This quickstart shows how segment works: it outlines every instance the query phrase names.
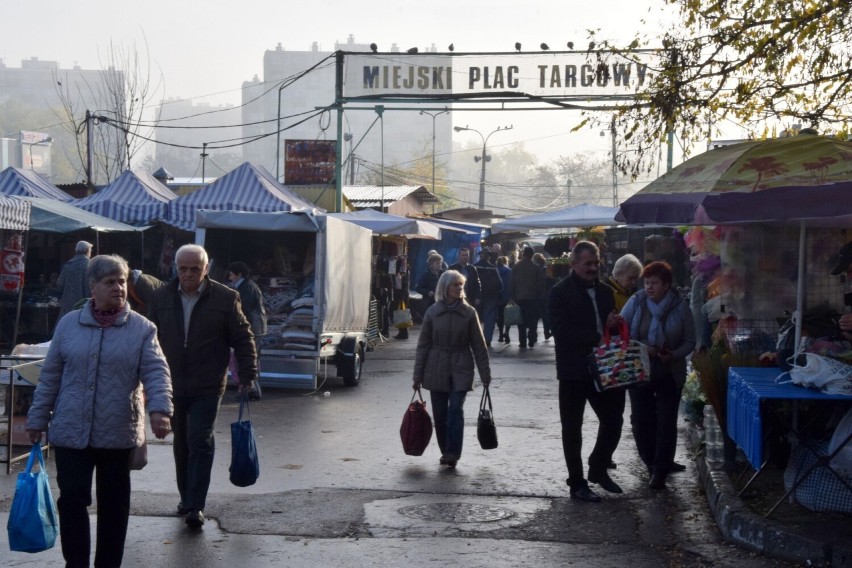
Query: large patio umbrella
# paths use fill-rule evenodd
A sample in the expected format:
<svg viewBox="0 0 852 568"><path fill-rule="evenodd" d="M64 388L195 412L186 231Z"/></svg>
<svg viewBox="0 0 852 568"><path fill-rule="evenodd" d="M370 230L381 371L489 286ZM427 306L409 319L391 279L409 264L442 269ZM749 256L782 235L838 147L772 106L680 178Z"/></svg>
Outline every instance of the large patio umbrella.
<svg viewBox="0 0 852 568"><path fill-rule="evenodd" d="M652 182L621 204L620 211L616 218L629 224L708 224L777 221L826 220L852 215L852 142L823 136L802 134L794 137L746 142L712 150L691 158Z"/></svg>
<svg viewBox="0 0 852 568"><path fill-rule="evenodd" d="M807 227L848 227L852 221L852 142L816 135L803 134L793 137L741 143L709 151L686 161L649 184L623 203L616 218L629 224L692 224L699 225L765 223L796 225L800 226L798 266L797 311L800 315L804 307L804 287L801 275L805 273L806 231ZM801 318L797 320L795 345L799 345L801 333Z"/></svg>

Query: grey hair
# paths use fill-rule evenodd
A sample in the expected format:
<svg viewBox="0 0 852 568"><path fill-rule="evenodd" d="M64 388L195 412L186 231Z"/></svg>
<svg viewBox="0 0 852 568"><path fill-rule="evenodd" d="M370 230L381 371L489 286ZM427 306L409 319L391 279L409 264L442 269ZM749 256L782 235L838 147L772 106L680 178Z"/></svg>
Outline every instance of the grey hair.
<svg viewBox="0 0 852 568"><path fill-rule="evenodd" d="M92 249L93 245L86 241L78 241L75 246L75 254L88 254Z"/></svg>
<svg viewBox="0 0 852 568"><path fill-rule="evenodd" d="M629 274L631 272L635 272L638 278L642 271L642 264L636 256L632 254L626 254L616 260L616 261L613 267L612 274L613 278L617 278L623 275Z"/></svg>
<svg viewBox="0 0 852 568"><path fill-rule="evenodd" d="M431 265L434 261L443 262L443 258L440 254L436 253L428 256L427 261L427 265Z"/></svg>
<svg viewBox="0 0 852 568"><path fill-rule="evenodd" d="M591 252L597 256L600 254L599 247L594 243L590 241L580 241L575 244L572 250L571 255L572 263L575 263L580 256L584 252Z"/></svg>
<svg viewBox="0 0 852 568"><path fill-rule="evenodd" d="M180 256L184 253L192 253L200 256L203 265L207 266L208 262L208 255L206 250L201 245L193 244L187 244L180 247L176 252L174 257L176 262Z"/></svg>
<svg viewBox="0 0 852 568"><path fill-rule="evenodd" d="M436 301L444 301L447 297L447 289L454 283L460 281L463 285L467 279L460 272L453 270L446 270L440 277L436 287L435 296ZM465 299L464 291L462 288L460 299Z"/></svg>
<svg viewBox="0 0 852 568"><path fill-rule="evenodd" d="M127 262L123 257L114 254L112 255L99 255L89 260L87 271L87 275L90 285L98 282L108 276L120 274L126 279L129 277L129 266Z"/></svg>

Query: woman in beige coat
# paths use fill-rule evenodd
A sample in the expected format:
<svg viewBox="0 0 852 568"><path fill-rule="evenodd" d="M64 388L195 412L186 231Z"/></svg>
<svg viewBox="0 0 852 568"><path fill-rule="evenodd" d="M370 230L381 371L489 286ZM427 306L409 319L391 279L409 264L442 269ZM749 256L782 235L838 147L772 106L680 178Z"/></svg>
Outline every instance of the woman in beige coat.
<svg viewBox="0 0 852 568"><path fill-rule="evenodd" d="M450 270L443 273L438 282L435 295L436 303L425 312L416 352L413 385L414 390L424 387L431 392L431 396L436 436L442 456L440 463L454 468L462 453L464 419L463 406L468 391L472 390L475 364L483 385L489 386L491 378L488 352L476 310L464 300L465 277L457 271Z"/></svg>

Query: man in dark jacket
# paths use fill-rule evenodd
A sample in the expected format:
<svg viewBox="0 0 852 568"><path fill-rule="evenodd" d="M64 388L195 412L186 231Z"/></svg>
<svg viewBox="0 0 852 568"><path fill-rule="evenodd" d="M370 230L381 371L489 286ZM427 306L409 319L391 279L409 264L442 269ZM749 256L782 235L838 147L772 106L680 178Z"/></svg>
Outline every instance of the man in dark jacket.
<svg viewBox="0 0 852 568"><path fill-rule="evenodd" d="M474 265L470 263L471 255L470 249L463 247L459 249L458 258L458 262L450 266L449 269L457 271L466 277L465 288L465 298L470 305L478 308L480 303L481 289L481 284L477 269Z"/></svg>
<svg viewBox="0 0 852 568"><path fill-rule="evenodd" d="M615 303L611 288L598 280L600 257L598 248L593 242L581 241L576 244L572 252L572 272L552 288L548 302L551 329L555 342L560 414L564 455L569 475L567 481L572 499L597 502L602 498L590 489L583 474L582 451L582 423L587 399L598 418L599 426L595 447L589 458L588 480L613 493L622 493L621 488L608 476L607 467L619 442L623 422L624 390L597 392L587 360L595 346L600 342L604 328L618 326L620 317L615 311Z"/></svg>
<svg viewBox="0 0 852 568"><path fill-rule="evenodd" d="M490 260L491 252L487 247L483 247L480 252L480 259L475 265L480 279L481 287L480 303L477 309L480 317L487 346L491 346L497 315L497 305L503 291L503 285L496 266Z"/></svg>
<svg viewBox="0 0 852 568"><path fill-rule="evenodd" d="M535 251L529 247L525 247L522 252L522 259L513 265L510 287L510 298L521 308L522 318L522 323L519 327L519 343L521 348L533 347L537 341L537 326L540 315L541 300L545 291L545 274L532 260Z"/></svg>
<svg viewBox="0 0 852 568"><path fill-rule="evenodd" d="M128 300L133 310L143 315L147 314L153 292L166 283L153 276L148 274L144 274L141 270L136 269L131 271L130 276L127 282L128 296Z"/></svg>
<svg viewBox="0 0 852 568"><path fill-rule="evenodd" d="M241 392L256 379L257 371L254 342L249 323L243 313L238 292L208 278L208 255L202 246L185 244L174 256L179 278L154 291L149 308L149 319L158 327L158 339L169 364L174 392L173 443L178 488L181 500L178 506L178 514L185 515L186 524L194 528L202 526L205 520L203 515L214 456L214 428L222 395L225 391L230 349L234 350L238 366Z"/></svg>

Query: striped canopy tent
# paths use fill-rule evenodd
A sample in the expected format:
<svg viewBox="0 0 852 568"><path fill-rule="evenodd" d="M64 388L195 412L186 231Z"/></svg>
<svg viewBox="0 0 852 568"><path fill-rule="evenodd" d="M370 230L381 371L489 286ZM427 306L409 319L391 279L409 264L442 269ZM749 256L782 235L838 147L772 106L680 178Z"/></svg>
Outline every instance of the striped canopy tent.
<svg viewBox="0 0 852 568"><path fill-rule="evenodd" d="M150 174L142 171L126 170L115 180L93 195L73 201L73 205L83 210L135 226L149 225L152 221L164 219L167 215L169 203L177 198L177 195Z"/></svg>
<svg viewBox="0 0 852 568"><path fill-rule="evenodd" d="M33 171L12 167L8 167L0 173L0 194L11 196L23 196L47 198L69 203L73 198L50 183L42 176Z"/></svg>
<svg viewBox="0 0 852 568"><path fill-rule="evenodd" d="M289 212L306 211L325 212L313 204L294 194L281 184L264 168L246 162L208 185L192 193L178 198L171 202L165 222L181 229L193 231L196 225L196 210L258 212Z"/></svg>
<svg viewBox="0 0 852 568"><path fill-rule="evenodd" d="M10 197L0 196L0 229L16 231L25 231L29 229L31 207L30 202Z"/></svg>

